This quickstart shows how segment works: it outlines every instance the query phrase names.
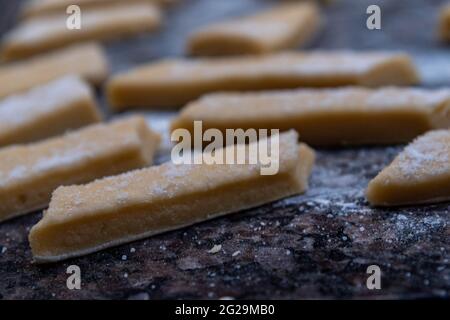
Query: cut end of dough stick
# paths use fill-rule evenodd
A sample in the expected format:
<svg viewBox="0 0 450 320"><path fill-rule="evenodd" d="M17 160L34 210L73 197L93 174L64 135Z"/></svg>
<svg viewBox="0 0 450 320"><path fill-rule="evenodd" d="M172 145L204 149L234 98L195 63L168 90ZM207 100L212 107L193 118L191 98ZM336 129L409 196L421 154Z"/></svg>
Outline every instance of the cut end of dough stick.
<svg viewBox="0 0 450 320"><path fill-rule="evenodd" d="M440 35L441 39L445 42L450 42L450 4L449 4L443 8L441 13L440 20L440 27L439 25L440 31Z"/></svg>
<svg viewBox="0 0 450 320"><path fill-rule="evenodd" d="M201 121L203 130L217 129L224 133L229 129L278 129L282 131L293 129L298 131L303 141L313 146L327 146L385 144L392 144L410 142L418 136L430 130L450 127L450 89L426 89L395 87L374 89L359 87L347 87L330 89L300 89L264 92L236 93L220 93L210 94L188 104L179 114L172 123L171 130L186 129L193 134L195 121Z"/></svg>
<svg viewBox="0 0 450 320"><path fill-rule="evenodd" d="M314 152L304 144L297 144L298 136L294 131L280 135L279 143L279 170L277 174L268 176L260 175L261 164L177 164L169 163L99 180L86 185L59 188L54 192L50 206L40 222L32 228L29 238L35 261L41 263L58 261L95 252L106 248L140 239L164 232L177 229L235 212L255 207L286 197L304 192L307 188L307 183L314 161ZM267 143L266 139L254 143Z"/></svg>
<svg viewBox="0 0 450 320"><path fill-rule="evenodd" d="M247 91L281 89L303 87L330 87L354 85L364 85L377 86L394 84L399 85L410 85L418 82L417 74L411 61L404 54L381 52L363 52L337 51L323 52L312 52L281 53L258 56L248 56L214 59L195 59L191 60L181 59L166 60L142 66L130 71L114 76L107 86L107 94L109 102L113 109L117 111L133 107L146 108L162 108L179 107L190 101L194 100L207 93L218 91Z"/></svg>
<svg viewBox="0 0 450 320"><path fill-rule="evenodd" d="M77 43L81 42L92 41L109 40L123 37L139 33L152 31L158 27L161 21L161 13L157 7L148 3L136 2L110 6L99 9L84 10L82 14L81 25L79 29L69 29L67 26L67 15L65 12L61 14L38 18L27 21L21 24L14 29L7 33L1 47L1 56L4 61L8 61L26 58Z"/></svg>
<svg viewBox="0 0 450 320"><path fill-rule="evenodd" d="M0 101L0 146L4 146L12 144L28 143L51 137L101 121L102 117L92 92L90 86L77 76L69 75L50 82L44 85L40 85L29 91L19 95L14 95Z"/></svg>
<svg viewBox="0 0 450 320"><path fill-rule="evenodd" d="M377 87L385 85L392 85L401 86L418 84L420 81L420 77L410 56L405 54L398 54L388 59L383 60L385 61L380 61L377 65L361 75L357 83L358 85L372 87Z"/></svg>
<svg viewBox="0 0 450 320"><path fill-rule="evenodd" d="M389 206L412 205L450 201L450 130L436 130L428 133L418 138L404 149L405 150L398 155L390 165L383 170L370 182L366 193L368 201L374 206Z"/></svg>
<svg viewBox="0 0 450 320"><path fill-rule="evenodd" d="M141 117L134 117L107 124L96 124L67 134L62 136L27 145L16 145L0 149L0 222L15 217L46 207L50 200L52 192L59 186L90 182L97 178L108 176L147 166L152 163L154 153L159 143L159 136L148 128L145 119Z"/></svg>
<svg viewBox="0 0 450 320"><path fill-rule="evenodd" d="M34 87L51 81L66 75L74 74L95 85L99 85L105 80L109 73L108 62L102 47L94 43L72 46L50 53L34 57L26 61L18 62L6 65L0 66L0 98L28 90Z"/></svg>
<svg viewBox="0 0 450 320"><path fill-rule="evenodd" d="M251 16L236 18L230 21L223 22L203 27L192 34L188 41L187 50L189 54L194 55L213 56L228 55L251 54L262 54L296 47L305 43L317 32L321 23L320 11L318 5L313 2L302 2L291 4L282 4L273 8Z"/></svg>

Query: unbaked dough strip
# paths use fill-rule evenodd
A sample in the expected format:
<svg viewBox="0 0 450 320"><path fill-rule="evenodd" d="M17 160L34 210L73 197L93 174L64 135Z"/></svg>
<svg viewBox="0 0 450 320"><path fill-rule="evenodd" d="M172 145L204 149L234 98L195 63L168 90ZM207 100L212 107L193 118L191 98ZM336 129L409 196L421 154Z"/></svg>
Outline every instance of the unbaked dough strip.
<svg viewBox="0 0 450 320"><path fill-rule="evenodd" d="M260 205L303 192L307 189L308 178L314 162L314 152L304 144L297 144L298 135L294 132L280 135L279 145L280 157L278 174L269 176L260 175L260 164L177 164L169 163L99 180L86 185L59 188L54 192L50 206L40 222L32 228L29 238L34 258L37 262L53 262L98 251L106 248L140 239Z"/></svg>
<svg viewBox="0 0 450 320"><path fill-rule="evenodd" d="M99 40L108 40L115 39L143 32L152 31L158 27L161 21L161 15L158 8L151 4L137 3L124 4L92 10L83 10L81 17L81 29L69 29L67 26L68 15L64 13L60 15L37 18L30 21L26 21L14 29L7 33L1 47L1 55L4 60L12 60L24 58L80 42Z"/></svg>
<svg viewBox="0 0 450 320"><path fill-rule="evenodd" d="M423 89L390 87L377 89L370 89L358 87L348 87L333 89L302 89L256 93L228 93L207 95L187 105L172 124L172 130L183 128L194 133L194 121L202 121L203 130L215 128L225 133L226 129L263 129L279 129L283 131L293 129L298 131L303 141L314 146L328 146L374 144L389 144L409 142L419 135L429 130L441 128L450 128L450 89Z"/></svg>
<svg viewBox="0 0 450 320"><path fill-rule="evenodd" d="M303 44L312 38L317 32L321 23L320 11L318 6L313 2L299 2L301 3L283 4L276 7L255 15L230 20L232 21L221 22L203 27L196 31L190 36L188 41L187 50L190 54L195 55L215 56L222 55L251 54L260 54L282 50L283 49L294 48Z"/></svg>
<svg viewBox="0 0 450 320"><path fill-rule="evenodd" d="M79 6L82 10L96 8L100 8L118 4L129 3L148 3L160 5L167 5L178 0L31 0L26 2L21 11L21 16L24 18L33 18L46 15L57 14L66 14L66 9L73 4Z"/></svg>
<svg viewBox="0 0 450 320"><path fill-rule="evenodd" d="M81 127L101 121L101 115L98 108L90 86L78 77L69 75L33 89L25 93L8 97L0 102L0 146L22 143L28 143L58 135L70 130L81 128Z"/></svg>
<svg viewBox="0 0 450 320"><path fill-rule="evenodd" d="M388 206L411 205L450 201L450 130L436 130L421 136L405 148L405 150L396 157L392 163L378 174L369 184L367 191L367 197L370 203L375 206Z"/></svg>
<svg viewBox="0 0 450 320"><path fill-rule="evenodd" d="M107 86L109 102L116 111L132 107L155 108L180 106L204 94L216 91L242 91L292 88L304 86L309 87L332 87L346 85L380 86L385 85L411 85L419 81L415 68L408 56L403 54L382 52L358 52L337 51L333 52L282 53L260 56L251 56L215 59L173 60L166 60L142 66L130 71L114 76Z"/></svg>
<svg viewBox="0 0 450 320"><path fill-rule="evenodd" d="M442 9L440 21L440 34L443 41L450 42L450 4L448 5Z"/></svg>
<svg viewBox="0 0 450 320"><path fill-rule="evenodd" d="M106 57L101 47L95 44L84 44L70 47L47 54L35 57L26 61L0 66L0 98L15 94L49 82L65 75L72 74L78 75L87 81L95 85L99 85L108 76L108 65Z"/></svg>
<svg viewBox="0 0 450 320"><path fill-rule="evenodd" d="M62 136L27 145L17 145L0 149L0 221L11 218L46 207L50 200L52 192L59 186L88 182L97 178L120 173L146 166L151 164L154 152L159 142L159 136L151 131L142 117L137 117L106 124L96 124Z"/></svg>

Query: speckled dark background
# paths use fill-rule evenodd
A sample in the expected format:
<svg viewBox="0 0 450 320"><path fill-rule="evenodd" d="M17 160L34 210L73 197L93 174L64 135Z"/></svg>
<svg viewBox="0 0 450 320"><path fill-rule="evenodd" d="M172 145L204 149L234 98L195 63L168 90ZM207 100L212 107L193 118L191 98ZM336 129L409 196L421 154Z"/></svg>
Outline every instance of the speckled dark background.
<svg viewBox="0 0 450 320"><path fill-rule="evenodd" d="M80 258L46 266L33 266L27 238L28 231L42 214L37 213L0 224L0 299L119 299L216 298L227 297L253 299L280 298L284 299L319 298L411 298L449 297L450 288L449 253L450 249L449 204L444 204L383 210L370 208L364 198L364 190L367 184L403 147L367 148L339 150L319 150L310 190L304 195L295 197L174 232L168 233ZM328 21L323 31L307 48L336 48L405 50L412 54L418 65L426 87L450 85L450 48L439 43L436 38L437 9L446 1L404 0L337 0L323 9ZM167 21L160 32L106 45L114 72L163 56L182 55L186 35L196 26L272 5L275 0L181 0L179 4L167 9ZM0 30L6 30L14 23L16 10L21 1L0 0ZM365 28L366 9L369 4L378 4L382 9L382 31L370 31ZM82 290L71 291L66 288L66 267L77 264L82 270ZM382 290L366 289L366 268L373 263L381 267L382 273ZM149 118L170 118L170 113L158 114L150 113ZM207 252L215 245L221 245L221 250L214 254ZM161 151L159 161L168 157Z"/></svg>

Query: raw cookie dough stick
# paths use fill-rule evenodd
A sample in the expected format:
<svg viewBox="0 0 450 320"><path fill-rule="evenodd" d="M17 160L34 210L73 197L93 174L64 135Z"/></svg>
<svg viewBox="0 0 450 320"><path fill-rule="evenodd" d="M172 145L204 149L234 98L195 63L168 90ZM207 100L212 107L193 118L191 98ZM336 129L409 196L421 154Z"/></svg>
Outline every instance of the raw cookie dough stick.
<svg viewBox="0 0 450 320"><path fill-rule="evenodd" d="M153 154L159 143L159 136L151 131L142 117L137 117L106 124L96 124L63 136L46 140L35 144L10 146L0 150L0 221L11 218L46 207L50 200L52 192L59 186L88 182L101 177L120 173L130 170L147 166L152 163Z"/></svg>
<svg viewBox="0 0 450 320"><path fill-rule="evenodd" d="M204 27L193 33L188 40L188 52L193 55L206 55L210 56L244 54L260 54L284 49L293 48L303 44L311 38L318 30L321 18L318 6L313 2L302 2L293 4L284 4L264 12L252 16L234 19L230 21L215 24Z"/></svg>
<svg viewBox="0 0 450 320"><path fill-rule="evenodd" d="M428 133L418 138L412 143L406 147L404 151L397 156L394 161L372 180L369 184L367 191L367 197L370 203L375 206L388 206L409 205L440 202L450 200L450 130L436 130Z"/></svg>
<svg viewBox="0 0 450 320"><path fill-rule="evenodd" d="M116 110L121 110L131 107L153 108L170 107L178 107L207 93L218 91L241 91L292 88L303 86L312 87L332 87L346 85L365 85L370 86L393 85L408 85L419 82L418 76L409 56L402 54L379 52L358 52L337 51L333 52L285 53L260 56L251 56L215 59L175 60L167 60L146 65L113 77L107 88L110 105Z"/></svg>
<svg viewBox="0 0 450 320"><path fill-rule="evenodd" d="M69 29L67 26L68 15L64 14L39 18L25 22L6 34L5 40L3 41L1 49L1 55L4 60L10 60L24 58L79 42L95 40L108 40L122 37L156 29L159 25L161 20L161 16L158 8L150 4L137 3L133 4L124 3L123 5L117 5L105 8L94 10L86 10L82 12L81 29Z"/></svg>
<svg viewBox="0 0 450 320"><path fill-rule="evenodd" d="M164 5L169 4L178 0L108 0L30 0L23 6L21 14L23 18L33 18L39 16L54 14L66 14L66 9L71 5L78 5L82 10L96 8L101 8L106 7L111 5L127 3L150 3L160 5Z"/></svg>
<svg viewBox="0 0 450 320"><path fill-rule="evenodd" d="M33 89L23 94L6 98L0 102L0 146L4 146L9 144L26 143L35 141L53 136L94 123L101 121L101 115L97 108L96 102L89 85L78 77L69 75Z"/></svg>
<svg viewBox="0 0 450 320"><path fill-rule="evenodd" d="M440 21L440 34L443 41L450 42L450 4L448 5L442 9Z"/></svg>
<svg viewBox="0 0 450 320"><path fill-rule="evenodd" d="M0 98L13 94L28 90L34 87L48 82L69 74L75 74L80 76L92 84L98 85L108 76L108 66L106 57L101 47L95 44L86 44L71 47L33 58L23 62L19 62L8 65L0 66Z"/></svg>
<svg viewBox="0 0 450 320"><path fill-rule="evenodd" d="M347 87L334 89L301 89L256 93L221 93L207 95L187 105L179 114L172 124L172 130L183 128L194 133L194 121L202 121L202 129L216 128L225 133L226 129L248 128L263 129L297 130L304 142L314 146L329 146L371 144L388 144L409 142L419 135L429 130L440 128L450 128L450 89L442 89L438 90L388 87L379 89L369 89L358 87Z"/></svg>
<svg viewBox="0 0 450 320"><path fill-rule="evenodd" d="M309 175L314 161L314 153L307 145L297 143L298 135L294 132L280 135L279 150L280 154L278 174L272 175L261 175L259 164L198 164L194 165L169 163L99 180L83 186L59 187L54 193L48 210L41 221L31 229L29 238L35 260L39 262L52 262L86 254L160 233L188 226L199 222L242 210L258 206L278 199L305 192Z"/></svg>

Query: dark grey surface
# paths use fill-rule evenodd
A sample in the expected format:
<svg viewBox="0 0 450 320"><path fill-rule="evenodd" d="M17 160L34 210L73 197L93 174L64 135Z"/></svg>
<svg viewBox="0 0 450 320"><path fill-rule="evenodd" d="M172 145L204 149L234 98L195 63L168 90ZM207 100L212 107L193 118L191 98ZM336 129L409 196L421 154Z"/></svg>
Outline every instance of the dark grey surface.
<svg viewBox="0 0 450 320"><path fill-rule="evenodd" d="M0 298L10 299L135 298L218 298L226 296L240 298L405 298L448 297L450 288L449 253L450 247L449 204L389 209L371 209L364 198L364 190L368 182L402 149L397 147L336 150L319 150L310 189L306 194L226 217L84 257L46 266L34 266L26 237L30 227L39 220L41 212L0 224ZM337 0L324 9L327 21L324 31L307 48L405 50L413 55L424 78L424 86L450 85L450 51L436 40L436 23L437 9L444 1L404 0L379 1L353 0ZM124 70L134 65L168 55L182 55L186 35L196 26L227 17L254 11L258 7L269 6L275 1L253 0L179 0L183 2L169 9L164 29L154 35L138 37L107 45L108 53L114 71ZM379 4L382 9L382 31L368 31L365 27L365 10L369 4ZM82 291L69 291L66 287L66 267L75 263L82 269ZM372 264L379 265L382 271L382 290L371 291L366 288L366 267ZM10 25L15 19L10 14L18 2L0 0L0 28ZM208 253L209 248L221 244L222 250L215 254ZM163 152L159 159L167 158Z"/></svg>

